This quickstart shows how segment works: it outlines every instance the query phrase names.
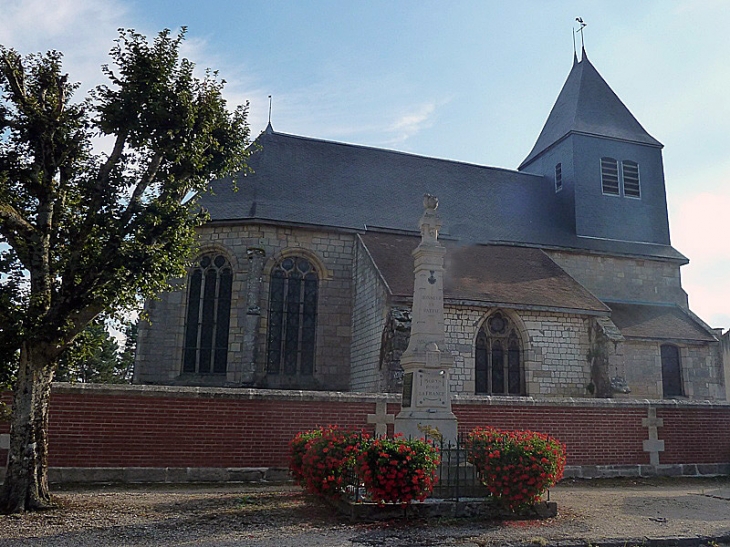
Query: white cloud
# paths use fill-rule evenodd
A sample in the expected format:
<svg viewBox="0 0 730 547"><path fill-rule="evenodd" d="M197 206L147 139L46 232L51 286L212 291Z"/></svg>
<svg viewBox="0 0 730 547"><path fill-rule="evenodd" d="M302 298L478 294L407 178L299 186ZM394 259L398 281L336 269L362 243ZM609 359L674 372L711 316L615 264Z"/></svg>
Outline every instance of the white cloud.
<svg viewBox="0 0 730 547"><path fill-rule="evenodd" d="M436 105L432 102L427 102L416 107L408 113L399 117L396 121L387 128L386 132L393 135L388 141L391 145L403 142L420 132L423 128L432 126L432 116L436 109Z"/></svg>
<svg viewBox="0 0 730 547"><path fill-rule="evenodd" d="M73 81L82 82L81 93L104 80L99 67L108 61L108 53L117 34L117 28L127 26L128 13L123 3L116 0L55 0L51 2L44 0L0 0L0 44L16 49L22 54L55 50L64 53L64 67Z"/></svg>

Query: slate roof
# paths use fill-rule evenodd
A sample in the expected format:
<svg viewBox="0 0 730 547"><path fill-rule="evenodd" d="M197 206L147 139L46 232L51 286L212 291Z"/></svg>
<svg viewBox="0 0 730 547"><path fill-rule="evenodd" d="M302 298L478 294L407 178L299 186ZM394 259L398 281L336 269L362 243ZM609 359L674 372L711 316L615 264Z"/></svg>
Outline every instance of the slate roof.
<svg viewBox="0 0 730 547"><path fill-rule="evenodd" d="M661 340L674 340L704 342L715 342L716 338L686 312L677 306L669 305L651 305L618 303L606 302L611 310L611 319L625 337L630 338Z"/></svg>
<svg viewBox="0 0 730 547"><path fill-rule="evenodd" d="M488 167L279 133L269 128L256 140L261 149L253 154L249 163L254 172L237 178L238 191L234 192L230 180L213 181L214 194L203 195L199 204L208 210L212 221L245 221L278 222L364 231L370 227L409 232L417 231L417 224L422 212L422 195L429 192L440 198L439 210L444 222L442 236L468 243L509 243L685 260L672 246L577 237L572 222L559 207L551 181L545 177L511 170Z"/></svg>
<svg viewBox="0 0 730 547"><path fill-rule="evenodd" d="M591 63L583 50L581 62L575 62L563 87L533 148L518 169L524 168L542 153L569 134L574 133L604 137L659 147L664 146L646 131L617 96Z"/></svg>
<svg viewBox="0 0 730 547"><path fill-rule="evenodd" d="M460 245L455 242L442 242L447 250L445 258L444 297L448 300L472 301L493 305L508 305L515 308L532 307L584 311L592 313L606 314L610 311L605 305L565 272L540 249L497 245ZM369 232L360 236L394 297L412 297L414 280L412 251L418 246L421 237Z"/></svg>

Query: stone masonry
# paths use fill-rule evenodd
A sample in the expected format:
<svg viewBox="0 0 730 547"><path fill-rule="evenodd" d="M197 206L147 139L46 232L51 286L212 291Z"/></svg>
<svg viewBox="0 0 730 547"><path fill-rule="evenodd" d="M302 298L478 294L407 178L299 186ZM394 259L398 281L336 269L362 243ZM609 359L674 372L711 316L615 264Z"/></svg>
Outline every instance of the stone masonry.
<svg viewBox="0 0 730 547"><path fill-rule="evenodd" d="M520 328L523 346L523 359L527 394L531 396L586 396L586 387L590 380L590 368L587 358L589 349L588 328L590 319L554 312L503 310ZM473 394L475 390L474 364L474 347L476 335L479 326L493 309L475 309L448 307L446 311L446 346L454 355L455 363L452 373L452 390L456 393Z"/></svg>
<svg viewBox="0 0 730 547"><path fill-rule="evenodd" d="M387 381L381 368L381 340L388 316L389 310L387 289L382 278L366 248L358 237L356 248L356 260L354 270L354 284L355 290L353 308L353 322L352 345L350 356L351 377L350 388L354 391L387 391Z"/></svg>
<svg viewBox="0 0 730 547"><path fill-rule="evenodd" d="M250 226L215 226L210 224L200 229L200 254L210 251L220 252L228 258L233 268L233 283L229 337L228 372L224 379L213 375L181 376L183 342L187 296L182 279L175 284L180 289L160 295L159 300L148 302L146 311L156 326L152 328L145 322L141 323L135 382L155 384L244 385L250 386L349 389L349 364L352 333L352 291L355 236L351 234L262 225ZM303 256L315 264L319 274L319 303L317 319L317 348L314 378L304 386L278 386L276 380L265 376L266 333L268 317L265 312L261 314L256 342L254 368L243 360L244 332L247 309L257 305L262 310L268 310L269 275L276 262L285 256ZM261 249L265 254L259 303L247 302L250 249Z"/></svg>
<svg viewBox="0 0 730 547"><path fill-rule="evenodd" d="M681 263L669 260L665 261L558 251L544 250L557 264L599 298L605 300L666 303L671 302L683 308L688 309L688 296L681 286L680 269Z"/></svg>

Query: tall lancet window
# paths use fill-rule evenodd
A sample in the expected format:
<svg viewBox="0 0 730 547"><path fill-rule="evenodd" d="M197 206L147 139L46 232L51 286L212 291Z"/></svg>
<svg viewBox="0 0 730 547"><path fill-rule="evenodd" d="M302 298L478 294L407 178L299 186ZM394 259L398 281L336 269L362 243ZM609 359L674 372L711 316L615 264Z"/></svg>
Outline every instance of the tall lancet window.
<svg viewBox="0 0 730 547"><path fill-rule="evenodd" d="M680 352L678 347L673 345L665 344L660 347L662 371L662 376L663 398L683 396L680 356Z"/></svg>
<svg viewBox="0 0 730 547"><path fill-rule="evenodd" d="M477 394L520 395L524 393L524 377L522 367L522 354L521 341L516 329L510 320L499 311L490 317L481 328L477 336L475 350L475 390Z"/></svg>
<svg viewBox="0 0 730 547"><path fill-rule="evenodd" d="M267 373L271 375L300 376L312 376L314 371L318 286L318 274L313 264L307 259L300 257L286 257L272 270L270 282L267 365Z"/></svg>
<svg viewBox="0 0 730 547"><path fill-rule="evenodd" d="M217 373L226 373L232 284L232 271L229 261L221 254L205 254L199 258L189 275L188 284L188 300L183 368L183 372L204 374Z"/></svg>

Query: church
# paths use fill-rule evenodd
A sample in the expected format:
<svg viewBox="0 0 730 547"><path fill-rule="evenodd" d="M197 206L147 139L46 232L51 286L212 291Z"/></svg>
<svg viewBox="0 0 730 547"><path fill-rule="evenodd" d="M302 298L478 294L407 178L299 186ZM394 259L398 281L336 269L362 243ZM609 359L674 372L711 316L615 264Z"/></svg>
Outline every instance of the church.
<svg viewBox="0 0 730 547"><path fill-rule="evenodd" d="M420 241L418 227L424 193L437 196L443 225L438 238L445 247L444 298L446 349L455 359L450 378L451 393L481 396L678 398L726 400L720 332L709 327L689 309L679 270L689 260L671 246L660 141L648 134L583 53L577 58L535 144L516 171L279 133L270 124L255 142L248 173L216 182L200 202L211 220L199 229L200 247L186 279L176 280L176 289L146 303L147 320L140 324L134 383L147 384L370 392L400 392L402 381L401 355L408 345L414 280L412 253Z"/></svg>

